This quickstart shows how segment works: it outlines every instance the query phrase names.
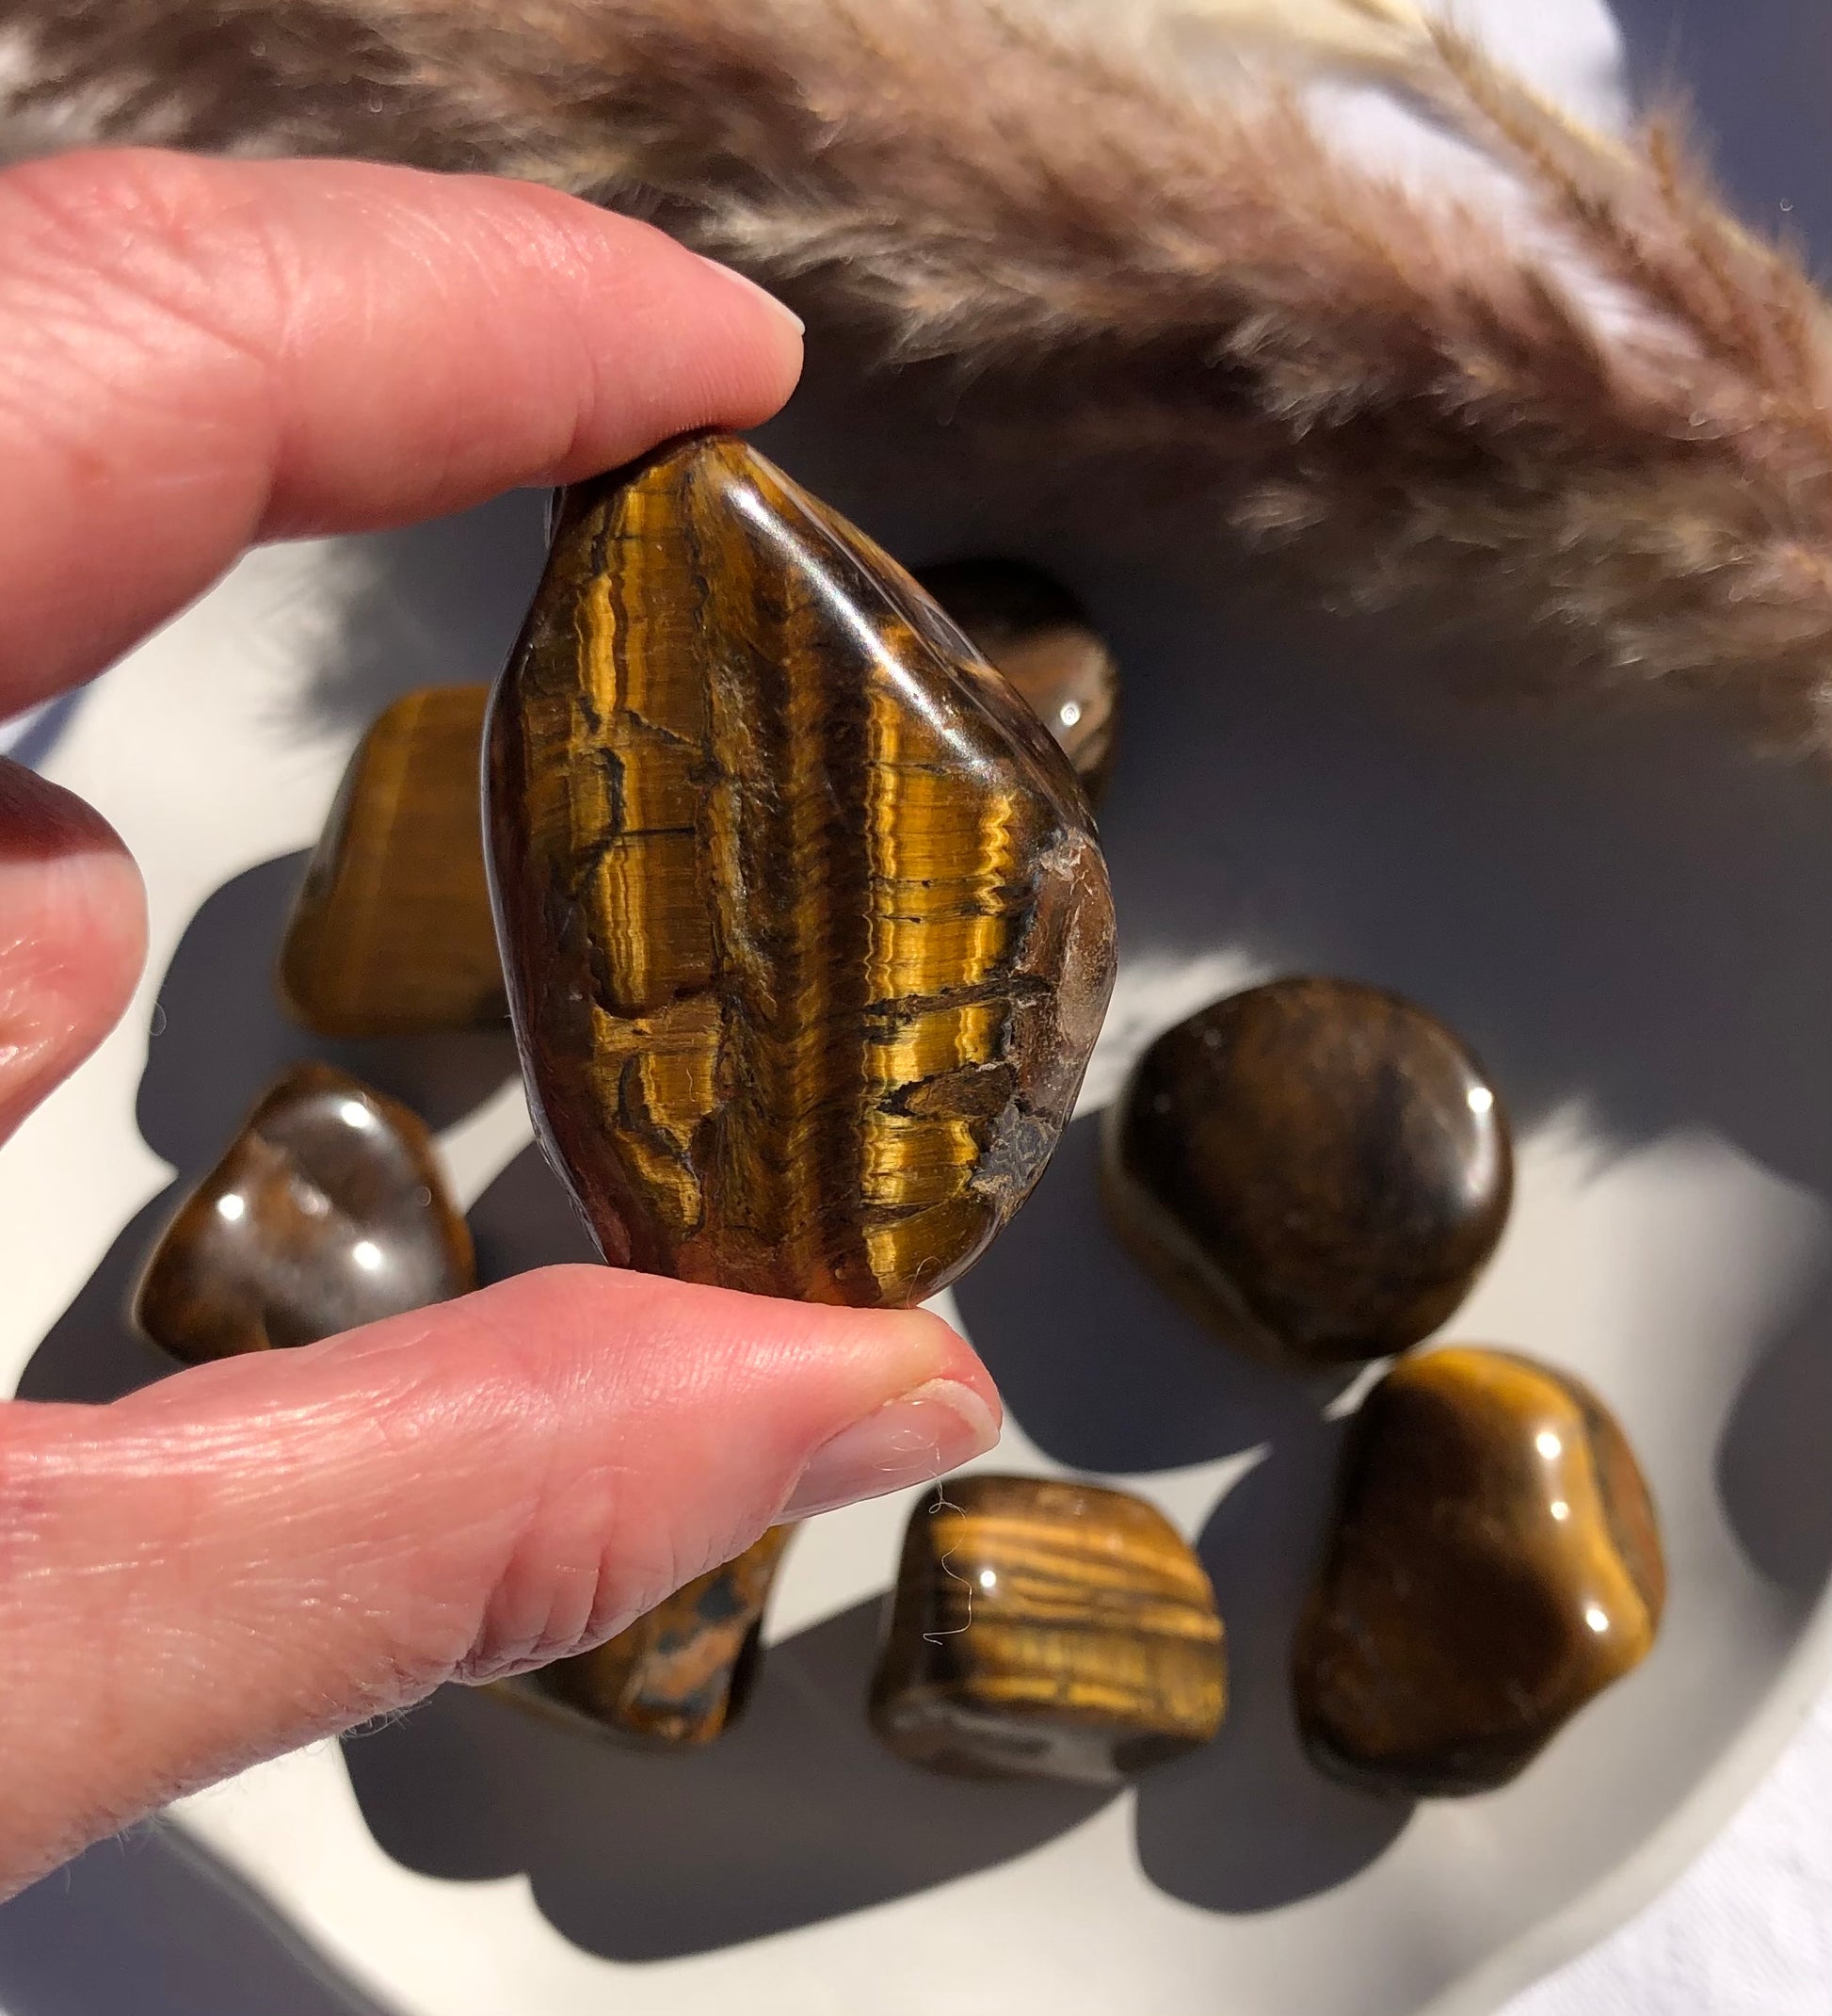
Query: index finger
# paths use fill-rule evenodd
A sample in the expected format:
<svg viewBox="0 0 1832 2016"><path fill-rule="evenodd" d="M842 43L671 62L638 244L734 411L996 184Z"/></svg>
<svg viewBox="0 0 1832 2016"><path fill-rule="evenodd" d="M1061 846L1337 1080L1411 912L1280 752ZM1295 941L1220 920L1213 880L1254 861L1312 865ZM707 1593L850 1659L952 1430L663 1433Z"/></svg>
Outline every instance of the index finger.
<svg viewBox="0 0 1832 2016"><path fill-rule="evenodd" d="M373 528L455 510L519 483L566 480L620 462L667 436L700 425L754 426L783 403L800 372L799 327L781 304L651 228L534 185L341 162L214 162L146 150L63 155L0 173L0 718L90 674L207 586L245 545L273 536Z"/></svg>

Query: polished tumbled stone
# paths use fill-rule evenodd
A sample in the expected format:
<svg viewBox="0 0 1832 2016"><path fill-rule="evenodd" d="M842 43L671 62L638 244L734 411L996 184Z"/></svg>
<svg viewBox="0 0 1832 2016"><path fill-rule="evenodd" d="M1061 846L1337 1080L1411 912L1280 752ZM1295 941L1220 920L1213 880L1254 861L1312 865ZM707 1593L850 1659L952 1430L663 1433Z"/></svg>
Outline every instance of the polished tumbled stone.
<svg viewBox="0 0 1832 2016"><path fill-rule="evenodd" d="M762 1623L772 1585L793 1527L773 1527L734 1560L694 1580L598 1649L552 1663L509 1684L533 1704L561 1710L600 1729L660 1747L700 1746L715 1740L740 1717L755 1683L762 1657Z"/></svg>
<svg viewBox="0 0 1832 2016"><path fill-rule="evenodd" d="M134 1298L134 1320L148 1338L187 1363L305 1344L464 1293L475 1284L472 1246L466 1222L452 1202L430 1135L410 1109L328 1065L295 1067L264 1096L222 1158L180 1207L147 1264Z"/></svg>
<svg viewBox="0 0 1832 2016"><path fill-rule="evenodd" d="M1500 1098L1468 1046L1435 1019L1397 996L1353 982L1315 977L1280 980L1213 1003L1165 1033L1146 1051L1105 1124L1102 1175L1110 1218L1135 1254L1202 1316L1246 1346L1302 1366L1360 1361L1406 1349L1442 1324L1468 1294L1503 1231L1513 1190L1510 1135Z"/></svg>
<svg viewBox="0 0 1832 2016"><path fill-rule="evenodd" d="M1207 1573L1183 1540L1154 1507L1120 1492L1073 1481L975 1474L940 1484L918 1501L909 1520L889 1623L871 1693L871 1718L883 1742L908 1760L961 1776L1031 1775L1101 1783L1208 1743L1221 1725L1227 1698L1223 1633Z"/></svg>
<svg viewBox="0 0 1832 2016"><path fill-rule="evenodd" d="M507 1013L489 894L483 849L480 764L489 687L472 685L426 688L405 695L378 717L352 757L293 910L280 960L281 988L287 1004L307 1026L338 1038L415 1034L502 1024Z"/></svg>
<svg viewBox="0 0 1832 2016"><path fill-rule="evenodd" d="M1375 1788L1421 1796L1482 1792L1512 1780L1579 1709L1637 1665L1652 1645L1663 1605L1665 1570L1649 1492L1621 1430L1598 1397L1574 1378L1517 1355L1458 1346L1405 1360L1371 1391L1348 1436L1336 1524L1297 1637L1293 1673L1300 1726L1310 1754L1330 1772Z"/></svg>
<svg viewBox="0 0 1832 2016"><path fill-rule="evenodd" d="M740 442L715 435L689 440L567 494L534 610L492 706L489 764L490 844L514 1020L540 1134L613 1264L779 1296L860 1305L905 1306L931 1295L968 1266L1029 1193L1069 1116L1112 981L1111 896L1080 788L1037 720L887 556Z"/></svg>
<svg viewBox="0 0 1832 2016"><path fill-rule="evenodd" d="M1020 693L1067 754L1092 803L1099 800L1112 766L1118 699L1118 673L1112 652L1076 598L1048 574L1023 561L975 557L918 569L916 576L985 658Z"/></svg>

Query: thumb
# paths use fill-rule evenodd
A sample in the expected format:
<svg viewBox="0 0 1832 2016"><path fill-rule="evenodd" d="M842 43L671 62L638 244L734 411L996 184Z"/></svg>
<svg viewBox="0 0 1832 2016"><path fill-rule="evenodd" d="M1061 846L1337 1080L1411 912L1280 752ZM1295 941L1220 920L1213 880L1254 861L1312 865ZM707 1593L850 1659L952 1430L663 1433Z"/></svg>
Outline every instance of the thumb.
<svg viewBox="0 0 1832 2016"><path fill-rule="evenodd" d="M980 1452L997 1439L998 1401L987 1373L955 1331L924 1313L867 1313L770 1300L603 1268L555 1267L313 1347L201 1365L103 1408L16 1403L0 1408L0 1895L110 1831L211 1778L420 1698L442 1680L497 1677L596 1644L689 1579L741 1551L771 1523L927 1479Z"/></svg>

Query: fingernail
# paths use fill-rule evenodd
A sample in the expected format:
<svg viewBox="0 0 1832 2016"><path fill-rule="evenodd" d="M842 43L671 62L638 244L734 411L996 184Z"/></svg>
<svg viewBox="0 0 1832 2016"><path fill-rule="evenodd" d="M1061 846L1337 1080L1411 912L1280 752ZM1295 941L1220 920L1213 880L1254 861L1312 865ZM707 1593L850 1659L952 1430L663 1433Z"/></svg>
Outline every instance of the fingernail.
<svg viewBox="0 0 1832 2016"><path fill-rule="evenodd" d="M801 1518L933 1479L995 1445L1001 1430L992 1411L973 1390L951 1380L934 1379L890 1402L832 1438L812 1456L778 1521Z"/></svg>
<svg viewBox="0 0 1832 2016"><path fill-rule="evenodd" d="M765 303L791 325L798 335L805 332L805 322L781 300L744 274L730 266L701 255L701 264Z"/></svg>

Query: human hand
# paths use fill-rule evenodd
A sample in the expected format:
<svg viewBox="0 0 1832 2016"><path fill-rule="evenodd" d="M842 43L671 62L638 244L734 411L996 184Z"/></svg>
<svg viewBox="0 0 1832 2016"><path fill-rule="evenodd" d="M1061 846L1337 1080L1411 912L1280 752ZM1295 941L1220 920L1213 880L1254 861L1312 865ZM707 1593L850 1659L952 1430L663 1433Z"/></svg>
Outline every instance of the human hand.
<svg viewBox="0 0 1832 2016"><path fill-rule="evenodd" d="M444 1680L494 1678L594 1644L773 1523L940 1475L997 1438L998 1397L969 1347L933 1316L804 1307L596 1267L550 1268L308 1348L210 1363L101 1408L8 1402L0 1414L0 1895L186 1788L419 1698ZM261 540L378 527L463 508L512 485L579 478L693 426L756 424L788 396L801 362L794 320L766 297L645 227L534 186L337 163L211 164L154 153L72 155L0 174L0 718L90 675ZM64 791L0 759L0 1138L84 1058L121 1013L144 958L143 897L135 866L100 815Z"/></svg>

